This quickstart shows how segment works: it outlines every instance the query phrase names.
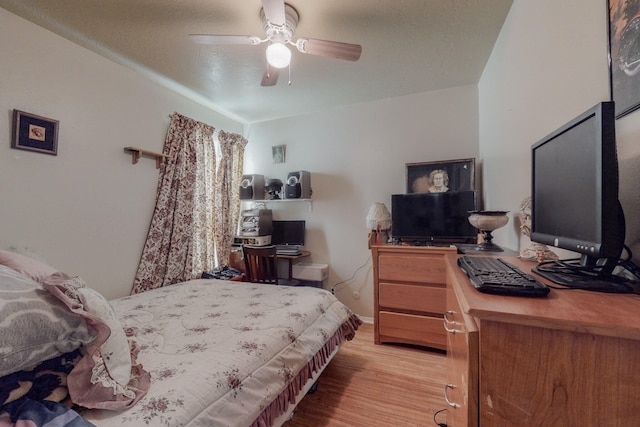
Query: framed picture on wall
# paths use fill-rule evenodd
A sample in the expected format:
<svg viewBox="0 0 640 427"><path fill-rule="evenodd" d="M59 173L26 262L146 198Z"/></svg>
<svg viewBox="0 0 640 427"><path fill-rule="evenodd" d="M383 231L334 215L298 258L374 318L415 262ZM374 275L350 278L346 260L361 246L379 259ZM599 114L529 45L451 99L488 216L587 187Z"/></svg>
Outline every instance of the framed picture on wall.
<svg viewBox="0 0 640 427"><path fill-rule="evenodd" d="M421 163L410 163L406 164L406 193L431 193L455 191L470 191L475 190L475 159L465 159L441 161Z"/></svg>
<svg viewBox="0 0 640 427"><path fill-rule="evenodd" d="M276 146L272 146L272 159L274 164L276 164L285 163L286 147L285 145L280 145Z"/></svg>
<svg viewBox="0 0 640 427"><path fill-rule="evenodd" d="M13 131L11 148L28 150L53 155L57 155L58 141L58 121L13 109Z"/></svg>
<svg viewBox="0 0 640 427"><path fill-rule="evenodd" d="M639 108L640 104L640 0L608 0L609 14L609 46L610 68L610 87L612 99L615 103L616 118L619 118Z"/></svg>

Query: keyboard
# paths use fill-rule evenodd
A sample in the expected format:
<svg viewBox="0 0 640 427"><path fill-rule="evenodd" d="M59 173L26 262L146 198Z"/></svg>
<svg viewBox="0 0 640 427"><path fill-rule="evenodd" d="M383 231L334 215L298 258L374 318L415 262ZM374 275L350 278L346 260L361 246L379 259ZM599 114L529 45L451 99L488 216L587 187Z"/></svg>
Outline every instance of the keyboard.
<svg viewBox="0 0 640 427"><path fill-rule="evenodd" d="M479 291L492 294L516 296L541 297L545 296L550 292L550 288L530 275L513 265L500 258L487 257L483 256L461 256L458 260L458 265L467 275L472 285Z"/></svg>
<svg viewBox="0 0 640 427"><path fill-rule="evenodd" d="M282 248L284 249L276 249L276 253L277 255L288 256L295 256L300 255L301 251L299 249L295 248L290 248L286 249Z"/></svg>

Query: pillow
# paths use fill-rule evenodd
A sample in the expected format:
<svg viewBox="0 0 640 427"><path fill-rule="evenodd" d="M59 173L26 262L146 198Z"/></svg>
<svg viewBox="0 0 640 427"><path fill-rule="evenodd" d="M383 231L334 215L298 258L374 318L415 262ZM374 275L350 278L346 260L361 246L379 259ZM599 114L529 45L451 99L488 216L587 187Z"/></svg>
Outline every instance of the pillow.
<svg viewBox="0 0 640 427"><path fill-rule="evenodd" d="M45 288L66 305L70 311L81 316L94 328L98 331L98 337L87 348L86 354L76 365L67 378L70 397L74 403L88 408L121 409L132 406L147 393L150 383L150 375L135 361L138 350L134 342L130 343L110 304L101 294L87 287L79 277L74 278L59 272L48 277L43 284Z"/></svg>
<svg viewBox="0 0 640 427"><path fill-rule="evenodd" d="M31 279L4 265L0 265L0 377L19 371L76 349L93 341L98 333L89 327L86 321L81 317L72 313L56 298Z"/></svg>
<svg viewBox="0 0 640 427"><path fill-rule="evenodd" d="M126 385L129 381L131 372L131 360L128 340L123 329L112 308L108 302L101 294L94 290L86 287L82 287L77 290L78 296L86 311L96 316L104 322L110 328L110 334L100 349L103 356L106 356L104 361L107 369L112 378L118 383Z"/></svg>
<svg viewBox="0 0 640 427"><path fill-rule="evenodd" d="M36 282L41 283L50 275L56 272L56 269L44 263L27 256L10 251L0 250L0 264L9 267L25 276L30 278Z"/></svg>

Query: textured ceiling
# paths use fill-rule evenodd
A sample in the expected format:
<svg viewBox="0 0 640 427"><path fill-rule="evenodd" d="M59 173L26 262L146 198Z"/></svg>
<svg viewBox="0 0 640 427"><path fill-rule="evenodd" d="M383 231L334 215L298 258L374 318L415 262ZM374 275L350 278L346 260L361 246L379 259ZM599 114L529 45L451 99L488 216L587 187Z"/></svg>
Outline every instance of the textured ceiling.
<svg viewBox="0 0 640 427"><path fill-rule="evenodd" d="M304 54L293 49L290 78L286 69L281 71L277 85L263 88L260 83L265 67L264 51L267 45L197 45L187 37L194 33L264 36L260 14L261 0L0 0L0 6L99 54L149 75L172 88L240 121L248 123L318 111L341 106L477 83L513 0L286 0L298 11L300 18L293 40L304 37L360 44L363 50L359 62L352 62Z"/></svg>

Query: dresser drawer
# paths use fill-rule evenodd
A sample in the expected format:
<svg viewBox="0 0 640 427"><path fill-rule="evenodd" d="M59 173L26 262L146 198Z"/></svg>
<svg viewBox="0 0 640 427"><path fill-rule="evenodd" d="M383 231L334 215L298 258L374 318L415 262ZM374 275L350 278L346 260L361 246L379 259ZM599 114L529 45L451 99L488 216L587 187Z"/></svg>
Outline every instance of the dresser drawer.
<svg viewBox="0 0 640 427"><path fill-rule="evenodd" d="M438 283L442 284L446 283L446 268L443 254L429 254L421 253L417 254L405 253L380 253L378 259L378 276L379 281L386 280L425 283Z"/></svg>
<svg viewBox="0 0 640 427"><path fill-rule="evenodd" d="M379 283L379 305L382 310L384 308L437 314L441 315L444 313L446 304L446 290L444 285L418 285L391 283Z"/></svg>
<svg viewBox="0 0 640 427"><path fill-rule="evenodd" d="M432 317L382 311L380 311L378 319L379 323L378 327L380 338L380 342L413 344L441 349L446 349L446 334L442 325L444 320L440 317Z"/></svg>

